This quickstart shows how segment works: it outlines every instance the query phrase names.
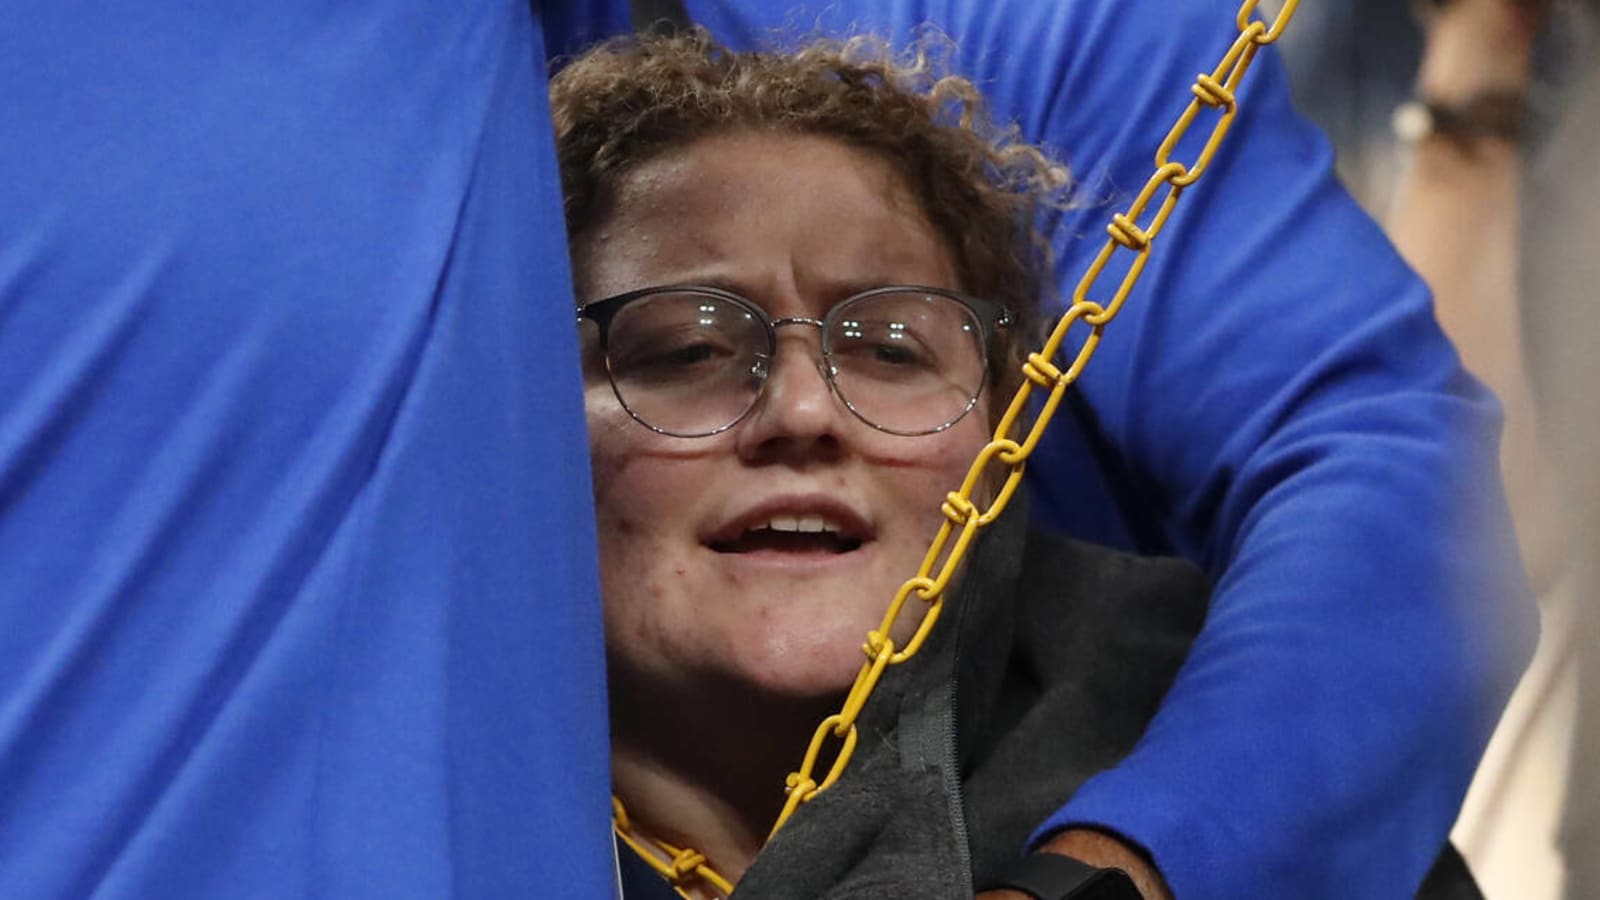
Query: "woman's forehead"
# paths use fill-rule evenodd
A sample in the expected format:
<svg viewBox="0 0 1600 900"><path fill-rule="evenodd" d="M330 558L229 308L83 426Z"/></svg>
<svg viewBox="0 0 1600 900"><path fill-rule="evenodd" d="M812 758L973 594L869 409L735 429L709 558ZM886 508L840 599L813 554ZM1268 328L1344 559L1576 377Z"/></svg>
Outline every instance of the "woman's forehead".
<svg viewBox="0 0 1600 900"><path fill-rule="evenodd" d="M923 218L910 185L887 156L828 136L767 131L742 131L710 135L666 150L638 164L620 178L614 193L616 205L671 205L691 202L702 208L731 207L753 192L767 202L782 201L789 207L809 201L838 203L859 202L884 208L887 213Z"/></svg>
<svg viewBox="0 0 1600 900"><path fill-rule="evenodd" d="M579 243L580 274L600 294L655 283L711 283L751 290L791 269L796 278L830 283L829 290L909 281L953 286L954 268L944 245L888 159L824 136L742 133L706 138L654 157L623 177L606 211Z"/></svg>

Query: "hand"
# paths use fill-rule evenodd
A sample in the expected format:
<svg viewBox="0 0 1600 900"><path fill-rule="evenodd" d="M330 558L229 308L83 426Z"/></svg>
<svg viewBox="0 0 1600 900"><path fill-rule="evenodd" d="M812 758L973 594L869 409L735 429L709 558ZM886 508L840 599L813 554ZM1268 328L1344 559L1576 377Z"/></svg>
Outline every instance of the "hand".
<svg viewBox="0 0 1600 900"><path fill-rule="evenodd" d="M1069 829L1056 834L1036 852L1057 852L1101 868L1120 868L1129 875L1145 900L1173 900L1172 894L1158 870L1149 862L1140 850L1109 833L1091 829ZM1032 900L1026 894L1009 890L992 890L978 894L976 900Z"/></svg>

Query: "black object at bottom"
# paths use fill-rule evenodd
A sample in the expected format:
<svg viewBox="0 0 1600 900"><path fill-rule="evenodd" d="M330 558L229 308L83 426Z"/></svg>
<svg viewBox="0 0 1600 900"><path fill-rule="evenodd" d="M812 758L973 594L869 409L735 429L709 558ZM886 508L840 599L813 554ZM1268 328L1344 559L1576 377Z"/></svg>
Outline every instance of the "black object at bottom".
<svg viewBox="0 0 1600 900"><path fill-rule="evenodd" d="M1038 900L1142 900L1140 893L1126 874L1120 869L1098 868L1061 854L1039 851L1028 855L1008 866L979 891L1009 889L1026 893Z"/></svg>

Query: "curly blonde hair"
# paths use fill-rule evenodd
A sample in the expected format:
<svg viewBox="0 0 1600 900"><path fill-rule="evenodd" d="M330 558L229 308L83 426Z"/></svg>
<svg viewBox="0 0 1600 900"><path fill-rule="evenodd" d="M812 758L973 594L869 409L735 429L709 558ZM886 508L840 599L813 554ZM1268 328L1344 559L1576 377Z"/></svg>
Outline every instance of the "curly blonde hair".
<svg viewBox="0 0 1600 900"><path fill-rule="evenodd" d="M903 174L924 215L951 250L962 290L1006 306L1015 321L992 373L998 388L1015 384L1017 355L1036 332L1051 265L1049 246L1037 229L1040 213L1066 205L1071 182L1067 169L991 120L973 83L945 71L940 43L925 37L912 51L898 57L886 43L873 37L814 41L793 52L736 52L720 45L699 27L677 35L627 37L601 44L570 63L552 78L551 92L569 235L577 240L604 215L613 192L633 169L666 151L715 134L752 130L828 137L882 156Z"/></svg>

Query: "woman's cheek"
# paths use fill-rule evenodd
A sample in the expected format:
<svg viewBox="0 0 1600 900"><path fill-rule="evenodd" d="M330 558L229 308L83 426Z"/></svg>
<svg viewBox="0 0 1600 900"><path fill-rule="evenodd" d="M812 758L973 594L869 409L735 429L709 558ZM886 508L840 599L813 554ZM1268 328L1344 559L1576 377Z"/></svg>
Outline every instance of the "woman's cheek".
<svg viewBox="0 0 1600 900"><path fill-rule="evenodd" d="M694 499L710 485L709 475L699 471L693 462L628 450L617 452L597 451L593 457L593 476L595 480L596 516L603 565L623 563L636 567L646 560L663 564L682 555L695 538L691 520Z"/></svg>

